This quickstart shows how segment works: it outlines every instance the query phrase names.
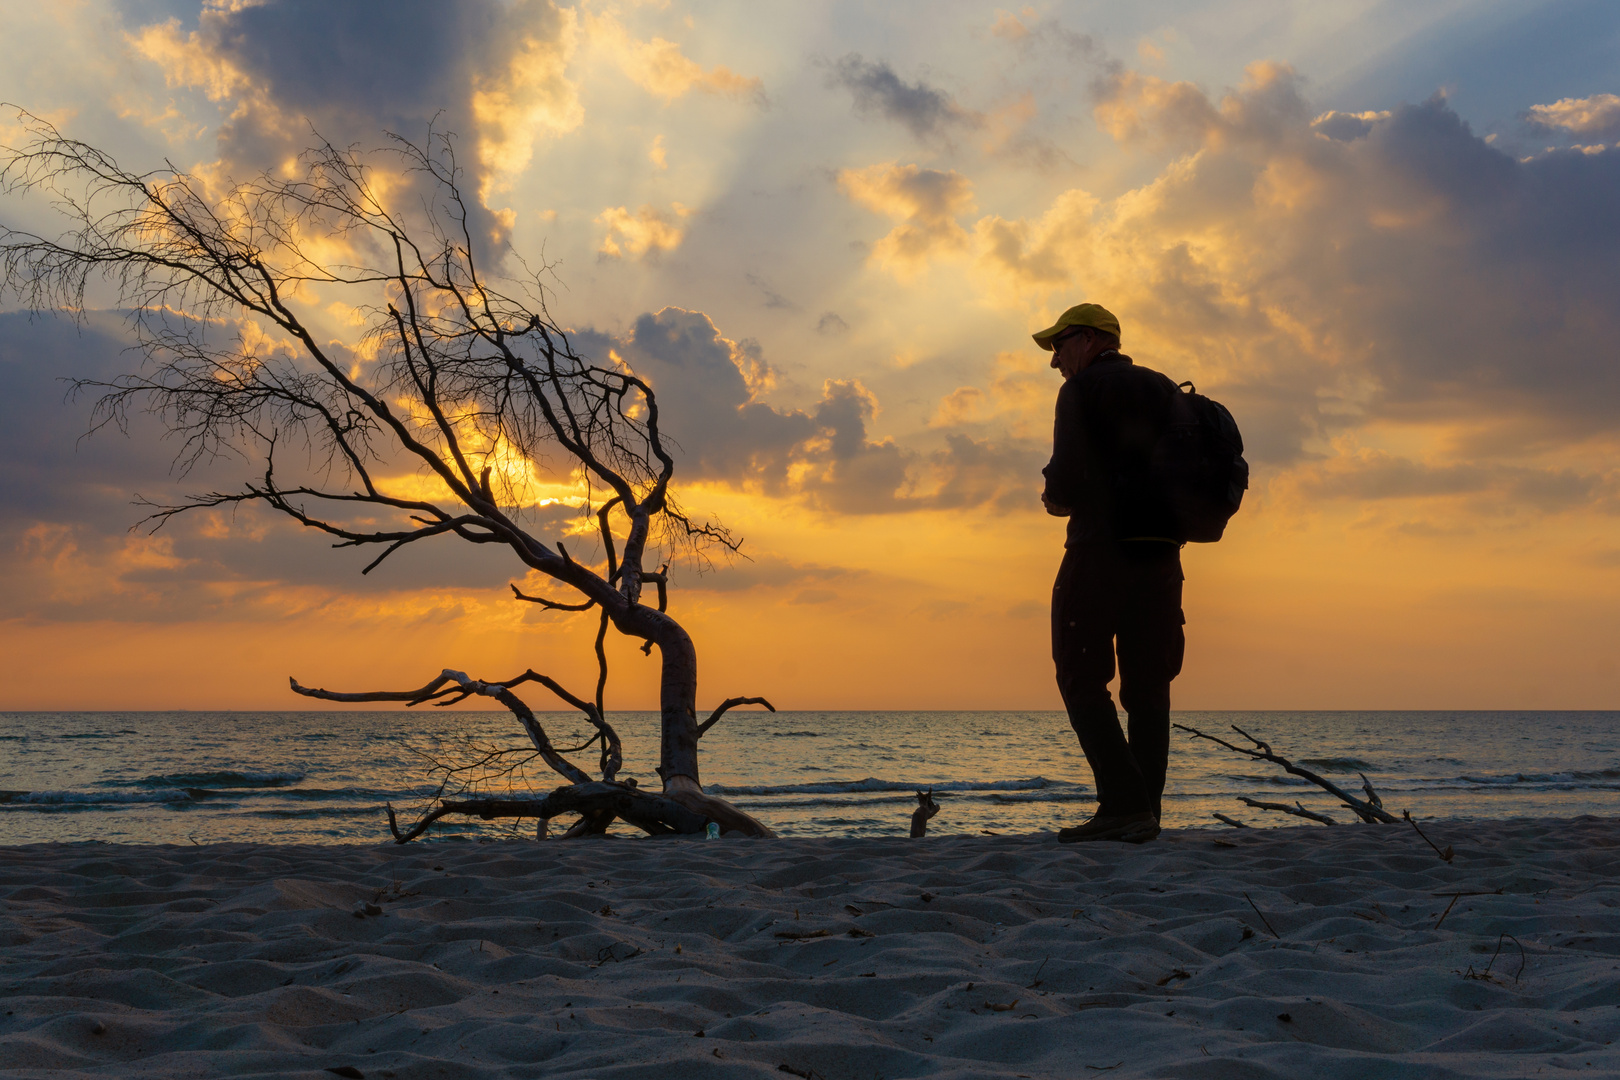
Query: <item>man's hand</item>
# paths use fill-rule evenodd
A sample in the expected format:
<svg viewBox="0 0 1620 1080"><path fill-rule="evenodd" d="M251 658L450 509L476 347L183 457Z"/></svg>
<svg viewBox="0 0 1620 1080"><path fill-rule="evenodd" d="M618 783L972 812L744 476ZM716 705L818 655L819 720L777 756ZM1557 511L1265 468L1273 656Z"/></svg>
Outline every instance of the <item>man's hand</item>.
<svg viewBox="0 0 1620 1080"><path fill-rule="evenodd" d="M1051 500L1047 493L1043 491L1041 497L1042 504L1048 514L1052 516L1063 517L1070 516L1071 512L1070 508L1058 504Z"/></svg>

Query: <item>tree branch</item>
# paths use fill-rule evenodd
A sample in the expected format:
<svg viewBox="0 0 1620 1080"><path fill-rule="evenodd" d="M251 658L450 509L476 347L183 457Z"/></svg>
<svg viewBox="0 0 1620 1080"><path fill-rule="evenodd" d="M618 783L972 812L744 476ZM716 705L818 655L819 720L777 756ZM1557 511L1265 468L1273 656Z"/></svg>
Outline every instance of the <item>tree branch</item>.
<svg viewBox="0 0 1620 1080"><path fill-rule="evenodd" d="M1187 732L1196 738L1206 739L1254 760L1262 760L1281 766L1286 772L1300 777L1320 787L1336 797L1368 823L1395 823L1399 820L1378 806L1354 797L1314 772L1296 765L1273 752L1268 744L1256 738L1234 724L1232 728L1255 744L1258 749L1241 747L1188 726L1176 723L1174 727Z"/></svg>
<svg viewBox="0 0 1620 1080"><path fill-rule="evenodd" d="M763 698L749 697L736 697L726 699L711 713L710 717L700 724L697 729L699 738L718 722L728 710L741 705L761 705L773 713L777 710L769 701Z"/></svg>
<svg viewBox="0 0 1620 1080"><path fill-rule="evenodd" d="M1259 801L1245 796L1238 796L1240 801L1252 807L1272 811L1276 811L1317 821L1325 825L1336 825L1335 821L1324 814L1309 810L1296 801L1294 807L1286 804Z"/></svg>

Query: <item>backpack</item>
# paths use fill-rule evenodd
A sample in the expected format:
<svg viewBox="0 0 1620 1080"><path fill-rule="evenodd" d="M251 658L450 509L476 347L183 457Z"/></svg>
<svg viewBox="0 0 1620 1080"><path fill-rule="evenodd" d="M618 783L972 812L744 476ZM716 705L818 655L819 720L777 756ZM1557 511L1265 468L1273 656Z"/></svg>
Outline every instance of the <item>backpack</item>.
<svg viewBox="0 0 1620 1080"><path fill-rule="evenodd" d="M1210 544L1221 539L1228 521L1236 513L1249 483L1249 466L1243 456L1243 439L1230 411L1214 400L1198 393L1191 382L1181 382L1173 400L1169 424L1156 443L1149 470L1168 509L1177 540Z"/></svg>

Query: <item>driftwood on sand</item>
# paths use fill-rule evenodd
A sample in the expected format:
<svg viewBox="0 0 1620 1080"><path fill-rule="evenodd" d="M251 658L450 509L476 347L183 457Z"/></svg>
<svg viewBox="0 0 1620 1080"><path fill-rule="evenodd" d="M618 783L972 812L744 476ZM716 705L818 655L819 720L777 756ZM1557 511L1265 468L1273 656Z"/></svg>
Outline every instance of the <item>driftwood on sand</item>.
<svg viewBox="0 0 1620 1080"><path fill-rule="evenodd" d="M916 792L918 807L911 816L910 837L917 838L925 836L928 821L939 812L939 807L932 797L932 789Z"/></svg>
<svg viewBox="0 0 1620 1080"><path fill-rule="evenodd" d="M291 679L291 689L302 696L344 702L401 701L413 706L430 701L437 705L453 704L476 694L493 698L508 708L527 732L537 757L571 783L539 799L511 798L443 799L410 828L401 831L392 805L386 806L390 830L396 842L403 844L423 834L434 822L449 814L464 814L487 820L498 818L538 818L541 824L537 835L546 836L546 822L567 812L581 815L579 821L563 834L564 838L603 833L616 818L653 835L702 834L711 820L723 831L768 837L776 835L767 827L726 801L667 783L662 795L640 790L633 779L622 782L615 779L623 761L620 735L605 718L599 704L575 696L554 680L531 670L502 682L483 682L448 668L424 686L410 691L339 692L306 687ZM599 782L560 753L532 709L511 688L530 682L539 683L581 711L597 732L575 751L601 741ZM722 703L698 729L706 733L729 709L741 704L758 704L775 711L764 698L732 698Z"/></svg>
<svg viewBox="0 0 1620 1080"><path fill-rule="evenodd" d="M1255 737L1234 724L1232 729L1252 742L1254 747L1243 747L1177 722L1173 727L1187 732L1195 738L1206 739L1253 760L1269 762L1321 788L1336 797L1365 822L1372 824L1395 824L1401 820L1383 809L1381 800L1364 774L1360 774L1366 799L1357 798L1322 776L1275 753L1268 743ZM1241 797L1244 803L1257 808L1288 813L1332 825L1333 821L1325 815L1307 810L1297 802L1292 807L1282 803L1268 803Z"/></svg>

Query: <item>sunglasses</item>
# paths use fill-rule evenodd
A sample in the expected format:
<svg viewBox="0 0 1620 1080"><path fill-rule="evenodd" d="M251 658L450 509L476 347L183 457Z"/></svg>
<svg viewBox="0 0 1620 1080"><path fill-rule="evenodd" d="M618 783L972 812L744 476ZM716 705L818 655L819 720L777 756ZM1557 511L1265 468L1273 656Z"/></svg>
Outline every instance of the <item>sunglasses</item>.
<svg viewBox="0 0 1620 1080"><path fill-rule="evenodd" d="M1052 340L1052 343L1054 351L1062 347L1064 343L1071 339L1086 335L1088 332L1087 328L1074 328L1074 329L1059 335Z"/></svg>

